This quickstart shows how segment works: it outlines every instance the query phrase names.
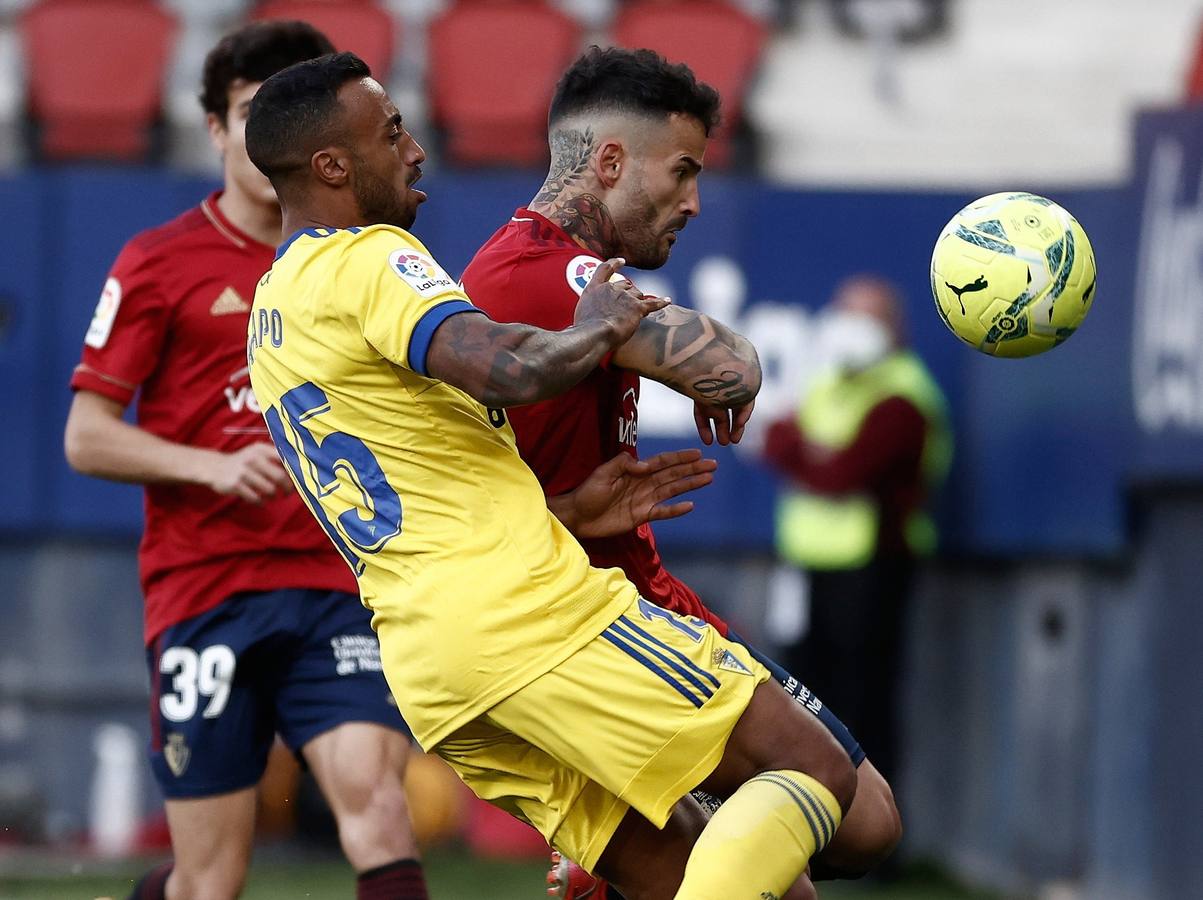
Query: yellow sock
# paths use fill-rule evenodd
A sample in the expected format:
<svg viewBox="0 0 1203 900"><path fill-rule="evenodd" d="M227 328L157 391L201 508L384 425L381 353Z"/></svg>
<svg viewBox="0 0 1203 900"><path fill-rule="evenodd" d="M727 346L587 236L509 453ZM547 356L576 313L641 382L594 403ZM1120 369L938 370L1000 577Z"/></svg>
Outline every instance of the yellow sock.
<svg viewBox="0 0 1203 900"><path fill-rule="evenodd" d="M704 828L688 860L683 881L675 900L773 900L782 896L807 868L810 859L831 840L843 816L834 795L814 778L797 771L781 770L762 773L742 785L719 809Z"/></svg>

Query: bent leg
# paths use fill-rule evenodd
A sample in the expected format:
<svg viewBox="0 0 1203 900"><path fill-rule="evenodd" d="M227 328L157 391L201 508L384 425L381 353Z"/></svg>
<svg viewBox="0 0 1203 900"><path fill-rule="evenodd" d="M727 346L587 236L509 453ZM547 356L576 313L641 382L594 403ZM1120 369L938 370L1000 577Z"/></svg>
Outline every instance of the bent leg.
<svg viewBox="0 0 1203 900"><path fill-rule="evenodd" d="M358 873L417 856L403 785L403 776L409 750L409 741L403 733L372 723L348 722L315 737L303 746L302 753L329 804L337 823L341 845L348 860Z"/></svg>
<svg viewBox="0 0 1203 900"><path fill-rule="evenodd" d="M812 872L815 880L842 878L860 878L887 859L902 838L902 823L890 786L869 760L865 758L857 769L857 791L851 807L834 839L812 863Z"/></svg>
<svg viewBox="0 0 1203 900"><path fill-rule="evenodd" d="M743 644L755 659L765 666L799 707L818 718L844 749L857 769L857 789L856 796L836 836L812 864L812 873L816 879L861 877L888 857L901 838L901 820L890 788L884 777L866 757L861 745L828 705L797 678L732 631L728 638Z"/></svg>

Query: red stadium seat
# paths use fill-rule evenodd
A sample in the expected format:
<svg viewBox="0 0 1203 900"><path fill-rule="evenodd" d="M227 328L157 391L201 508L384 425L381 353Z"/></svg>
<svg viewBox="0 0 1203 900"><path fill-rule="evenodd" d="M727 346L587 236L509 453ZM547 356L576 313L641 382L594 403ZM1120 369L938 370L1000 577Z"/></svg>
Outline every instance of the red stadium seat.
<svg viewBox="0 0 1203 900"><path fill-rule="evenodd" d="M456 162L473 165L500 163L530 165L546 163L547 156L546 113L558 77L579 49L580 29L574 20L539 0L467 0L455 5L430 26L428 78L433 122L444 130L446 156Z"/></svg>
<svg viewBox="0 0 1203 900"><path fill-rule="evenodd" d="M723 101L723 124L713 136L707 154L707 165L726 165L732 156L731 138L741 121L744 94L758 63L766 36L762 23L734 6L721 0L638 0L624 5L614 25L613 37L616 44L623 47L652 49L673 62L685 62L699 79L718 89Z"/></svg>
<svg viewBox="0 0 1203 900"><path fill-rule="evenodd" d="M20 25L26 60L29 114L40 124L40 153L55 159L94 157L134 160L145 156L149 148L149 127L160 114L163 79L176 28L175 18L149 0L44 0L22 14Z"/></svg>
<svg viewBox="0 0 1203 900"><path fill-rule="evenodd" d="M1190 62L1186 80L1186 102L1191 103L1203 102L1203 26L1198 31L1195 40L1195 48L1193 56Z"/></svg>
<svg viewBox="0 0 1203 900"><path fill-rule="evenodd" d="M339 51L348 50L358 55L368 64L377 80L385 82L391 70L395 47L400 38L399 25L388 12L369 0L268 0L258 5L252 13L253 20L288 19L305 21L326 35Z"/></svg>

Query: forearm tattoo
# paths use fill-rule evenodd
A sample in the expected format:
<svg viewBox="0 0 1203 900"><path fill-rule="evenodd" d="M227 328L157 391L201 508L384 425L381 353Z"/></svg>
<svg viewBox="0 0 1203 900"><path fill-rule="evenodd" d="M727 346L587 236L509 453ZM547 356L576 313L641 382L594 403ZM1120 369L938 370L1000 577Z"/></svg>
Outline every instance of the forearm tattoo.
<svg viewBox="0 0 1203 900"><path fill-rule="evenodd" d="M644 319L632 340L646 344L645 358L650 358L656 371L674 389L708 404L729 407L744 405L753 399L759 387L759 364L754 351L746 340L714 320L689 310L671 306L651 314Z"/></svg>

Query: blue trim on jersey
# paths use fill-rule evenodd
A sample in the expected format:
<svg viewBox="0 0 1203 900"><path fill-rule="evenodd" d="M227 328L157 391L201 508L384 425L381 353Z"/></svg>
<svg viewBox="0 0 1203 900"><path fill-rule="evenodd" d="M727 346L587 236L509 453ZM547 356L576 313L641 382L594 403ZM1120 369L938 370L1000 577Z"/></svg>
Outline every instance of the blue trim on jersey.
<svg viewBox="0 0 1203 900"><path fill-rule="evenodd" d="M435 332L440 325L450 316L464 312L480 312L477 308L469 302L457 298L437 304L425 312L414 327L410 338L407 354L410 369L420 375L427 377L426 357Z"/></svg>
<svg viewBox="0 0 1203 900"><path fill-rule="evenodd" d="M720 682L715 676L698 666L690 659L679 651L663 642L637 625L625 615L618 620L637 633L675 656L686 666L692 670L698 675L710 681L715 689L720 688Z"/></svg>
<svg viewBox="0 0 1203 900"><path fill-rule="evenodd" d="M275 255L274 259L279 260L296 240L303 235L314 237L329 237L341 230L345 230L357 235L363 229L359 226L353 226L345 229L331 228L306 228L296 231L279 246Z"/></svg>
<svg viewBox="0 0 1203 900"><path fill-rule="evenodd" d="M704 702L677 681L669 674L616 636L611 630L612 625L600 634L605 639L654 673L697 707L701 708Z"/></svg>
<svg viewBox="0 0 1203 900"><path fill-rule="evenodd" d="M314 237L322 237L327 235L321 235L316 228L305 228L297 231L291 235L279 246L275 255L274 259L278 261L296 240L303 235Z"/></svg>
<svg viewBox="0 0 1203 900"><path fill-rule="evenodd" d="M706 699L713 697L713 691L687 669L678 664L666 654L657 649L656 645L642 640L637 636L622 629L620 623L629 625L624 616L610 626L614 633L629 641L634 645L651 654L670 667L701 692Z"/></svg>

